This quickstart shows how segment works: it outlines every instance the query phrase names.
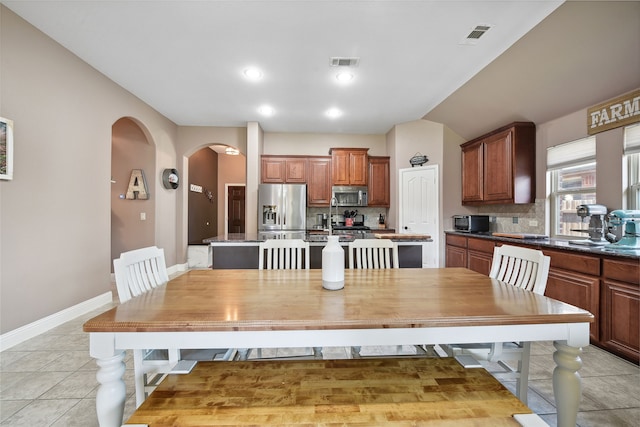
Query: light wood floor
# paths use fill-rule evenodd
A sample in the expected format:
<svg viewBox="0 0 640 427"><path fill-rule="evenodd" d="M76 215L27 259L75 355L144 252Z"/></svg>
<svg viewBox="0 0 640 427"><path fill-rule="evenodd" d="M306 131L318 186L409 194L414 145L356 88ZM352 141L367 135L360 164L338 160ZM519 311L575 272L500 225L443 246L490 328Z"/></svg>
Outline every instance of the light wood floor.
<svg viewBox="0 0 640 427"><path fill-rule="evenodd" d="M0 353L0 426L45 426L68 427L76 426L89 427L98 426L95 411L95 398L97 385L95 361L89 356L89 335L82 331L82 323L111 307L108 305ZM584 365L580 372L583 379L583 396L578 417L578 427L637 427L640 423L640 370L637 366L590 345L584 350L583 359ZM552 390L551 377L554 365L552 360L553 346L545 342L532 345L531 372L529 386L529 407L551 426L555 426L555 409ZM125 418L129 417L135 409L135 400L133 383L132 356L128 354L126 360L127 367L125 378L128 394L125 410ZM325 358L350 358L349 348L325 348ZM204 359L212 355L200 351L191 356ZM504 382L508 389L514 391L515 382ZM288 349L280 349L280 354L290 353Z"/></svg>

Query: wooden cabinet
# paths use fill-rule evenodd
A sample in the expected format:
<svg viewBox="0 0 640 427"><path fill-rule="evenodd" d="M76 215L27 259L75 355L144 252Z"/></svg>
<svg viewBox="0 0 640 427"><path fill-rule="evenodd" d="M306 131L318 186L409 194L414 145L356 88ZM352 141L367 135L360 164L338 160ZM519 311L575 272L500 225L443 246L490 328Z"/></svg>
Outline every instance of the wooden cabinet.
<svg viewBox="0 0 640 427"><path fill-rule="evenodd" d="M535 198L535 124L528 122L516 122L461 145L462 149L462 203L466 205L529 203L533 203Z"/></svg>
<svg viewBox="0 0 640 427"><path fill-rule="evenodd" d="M463 204L473 202L482 202L484 197L483 182L484 177L483 172L484 171L483 164L483 145L480 143L471 145L462 149L462 200Z"/></svg>
<svg viewBox="0 0 640 427"><path fill-rule="evenodd" d="M488 275L490 271L495 243L490 240L453 235L446 235L446 254L445 263L446 267L464 267L483 274Z"/></svg>
<svg viewBox="0 0 640 427"><path fill-rule="evenodd" d="M331 157L309 157L307 160L307 195L309 207L322 207L330 205L331 197Z"/></svg>
<svg viewBox="0 0 640 427"><path fill-rule="evenodd" d="M485 275L489 275L491 268L495 243L490 240L474 238L467 238L467 268Z"/></svg>
<svg viewBox="0 0 640 427"><path fill-rule="evenodd" d="M303 156L293 156L289 157L273 156L264 155L261 159L261 183L289 183L304 184L307 180L307 158Z"/></svg>
<svg viewBox="0 0 640 427"><path fill-rule="evenodd" d="M640 355L640 262L631 260L617 260L604 258L603 263L603 273L601 303L601 333L600 340L603 346L613 352L621 355L638 363Z"/></svg>
<svg viewBox="0 0 640 427"><path fill-rule="evenodd" d="M558 251L543 249L543 253L551 258L549 274L545 294L547 296L587 310L594 315L595 321L590 326L590 336L593 341L599 341L600 332L599 328L600 268L600 257L562 251Z"/></svg>
<svg viewBox="0 0 640 427"><path fill-rule="evenodd" d="M332 148L330 152L332 159L332 185L342 185L367 186L368 170L368 148Z"/></svg>
<svg viewBox="0 0 640 427"><path fill-rule="evenodd" d="M467 268L467 238L461 236L446 234L445 263L445 267L460 267Z"/></svg>
<svg viewBox="0 0 640 427"><path fill-rule="evenodd" d="M390 157L368 157L368 206L373 207L390 207Z"/></svg>

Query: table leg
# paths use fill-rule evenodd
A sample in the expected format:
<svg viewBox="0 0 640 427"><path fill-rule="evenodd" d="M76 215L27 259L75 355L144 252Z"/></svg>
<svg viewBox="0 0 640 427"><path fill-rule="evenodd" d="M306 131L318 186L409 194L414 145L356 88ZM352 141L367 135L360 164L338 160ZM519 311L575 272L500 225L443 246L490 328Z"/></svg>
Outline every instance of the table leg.
<svg viewBox="0 0 640 427"><path fill-rule="evenodd" d="M125 384L123 380L125 369L124 358L126 353L120 352L112 357L96 360L99 367L96 377L100 385L96 397L96 409L100 427L120 427L123 422L124 407L126 398Z"/></svg>
<svg viewBox="0 0 640 427"><path fill-rule="evenodd" d="M554 341L554 346L556 351L553 356L556 366L553 372L553 387L557 410L557 427L576 427L577 414L581 398L581 380L578 371L582 366L582 361L580 357L582 349L578 347L572 347L563 342Z"/></svg>
<svg viewBox="0 0 640 427"><path fill-rule="evenodd" d="M314 357L314 359L319 359L319 360L323 359L322 349L324 349L321 347L313 347Z"/></svg>

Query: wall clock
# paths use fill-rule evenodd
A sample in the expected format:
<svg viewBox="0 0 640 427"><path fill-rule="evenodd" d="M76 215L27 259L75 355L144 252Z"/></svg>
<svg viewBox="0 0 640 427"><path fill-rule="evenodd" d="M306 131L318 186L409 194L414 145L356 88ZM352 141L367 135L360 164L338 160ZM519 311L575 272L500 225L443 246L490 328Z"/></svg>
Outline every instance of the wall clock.
<svg viewBox="0 0 640 427"><path fill-rule="evenodd" d="M162 181L165 188L170 189L177 189L179 185L179 177L177 169L164 169L162 176Z"/></svg>

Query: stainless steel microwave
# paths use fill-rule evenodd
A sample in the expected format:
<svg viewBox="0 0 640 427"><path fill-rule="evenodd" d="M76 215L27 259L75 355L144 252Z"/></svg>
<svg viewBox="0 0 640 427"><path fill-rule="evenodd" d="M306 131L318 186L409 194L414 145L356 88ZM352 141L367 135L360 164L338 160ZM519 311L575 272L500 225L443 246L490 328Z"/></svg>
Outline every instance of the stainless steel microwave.
<svg viewBox="0 0 640 427"><path fill-rule="evenodd" d="M485 215L453 215L453 221L454 229L457 231L468 232L472 233L487 232L489 231L489 216Z"/></svg>
<svg viewBox="0 0 640 427"><path fill-rule="evenodd" d="M366 207L368 203L367 188L366 186L332 186L332 200L333 206L344 207Z"/></svg>

